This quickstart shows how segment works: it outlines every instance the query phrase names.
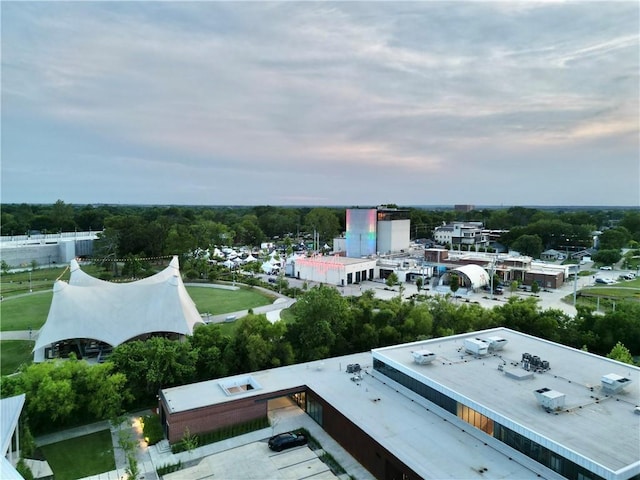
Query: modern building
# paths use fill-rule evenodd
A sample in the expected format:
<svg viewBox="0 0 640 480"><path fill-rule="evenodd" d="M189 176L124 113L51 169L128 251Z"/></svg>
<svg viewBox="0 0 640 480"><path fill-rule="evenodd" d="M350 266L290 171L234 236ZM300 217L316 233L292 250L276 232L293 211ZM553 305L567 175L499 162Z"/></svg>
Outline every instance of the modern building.
<svg viewBox="0 0 640 480"><path fill-rule="evenodd" d="M410 225L409 210L396 209L379 207L380 208L352 208L346 210L346 257L357 258L402 252L409 249L410 243Z"/></svg>
<svg viewBox="0 0 640 480"><path fill-rule="evenodd" d="M100 232L90 231L86 232L66 232L54 234L37 234L6 236L0 236L0 248L1 258L12 268L21 268L31 267L34 261L38 266L51 266L55 264L65 264L78 257L84 257L91 256L93 252L93 244Z"/></svg>
<svg viewBox="0 0 640 480"><path fill-rule="evenodd" d="M179 337L192 334L194 326L204 323L180 276L178 258L174 257L165 269L152 276L129 283L112 283L95 278L82 271L77 261L73 260L70 265L71 273L69 283L59 280L54 283L52 303L45 324L40 331L34 349L34 361L39 362L61 355L66 351L73 351L81 358L94 355L99 359L107 351L126 341L145 338L157 334Z"/></svg>
<svg viewBox="0 0 640 480"><path fill-rule="evenodd" d="M201 433L274 415L274 400L286 398L300 407L377 479L458 478L546 478L640 480L640 368L502 328L483 331L376 349L371 352L345 356L161 390L159 404L163 427L170 442L179 441L187 427L191 433Z"/></svg>
<svg viewBox="0 0 640 480"><path fill-rule="evenodd" d="M458 204L454 205L454 210L460 212L469 212L474 210L476 206L469 204Z"/></svg>
<svg viewBox="0 0 640 480"><path fill-rule="evenodd" d="M377 210L374 208L353 208L346 210L346 256L352 258L358 258L377 255Z"/></svg>
<svg viewBox="0 0 640 480"><path fill-rule="evenodd" d="M438 227L433 230L433 238L439 245L449 245L458 249L468 250L480 247L488 246L489 242L489 234L484 231L482 222L454 222Z"/></svg>
<svg viewBox="0 0 640 480"><path fill-rule="evenodd" d="M375 259L361 258L352 258L337 256L313 256L311 257L297 257L292 260L293 272L293 276L298 279L327 284L342 286L372 279L376 277L378 271Z"/></svg>
<svg viewBox="0 0 640 480"><path fill-rule="evenodd" d="M382 208L378 208L377 211L377 250L381 255L396 253L404 253L409 249L410 243L410 223L409 210Z"/></svg>

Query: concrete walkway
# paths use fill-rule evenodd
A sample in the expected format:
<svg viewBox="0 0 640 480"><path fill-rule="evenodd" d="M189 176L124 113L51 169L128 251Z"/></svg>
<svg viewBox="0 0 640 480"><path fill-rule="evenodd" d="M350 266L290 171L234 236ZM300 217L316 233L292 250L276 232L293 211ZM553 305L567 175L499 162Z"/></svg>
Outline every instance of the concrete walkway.
<svg viewBox="0 0 640 480"><path fill-rule="evenodd" d="M288 399L280 399L281 405L269 410L269 419L274 426L199 447L189 452L173 454L166 440L149 447L143 437L140 418L152 412L145 411L127 415L122 424L115 426L106 421L91 424L37 437L35 440L38 447L106 430L111 432L116 469L88 477L82 480L121 480L126 477L128 463L119 441L122 434L136 443L135 453L141 479L150 480L158 480L157 469L161 467L180 463L186 468L199 464L203 459L211 455L223 453L256 442L264 443L264 448L257 449L257 454L269 452L265 441L274 434L304 428L321 444L323 450L331 454L352 478L363 480L373 479L370 473L364 468L303 411ZM170 478L178 479L190 478L187 471L179 471ZM220 478L235 478L232 471L221 474Z"/></svg>
<svg viewBox="0 0 640 480"><path fill-rule="evenodd" d="M86 478L93 480L121 480L126 477L126 472L129 466L125 452L121 447L121 439L133 442L135 446L135 455L140 473L139 478L150 479L158 479L156 469L163 464L156 465L151 461L150 450L143 437L142 425L139 418L152 413L150 410L127 415L121 424L116 426L107 421L98 422L37 437L35 441L38 447L79 437L106 430L110 430L116 469Z"/></svg>

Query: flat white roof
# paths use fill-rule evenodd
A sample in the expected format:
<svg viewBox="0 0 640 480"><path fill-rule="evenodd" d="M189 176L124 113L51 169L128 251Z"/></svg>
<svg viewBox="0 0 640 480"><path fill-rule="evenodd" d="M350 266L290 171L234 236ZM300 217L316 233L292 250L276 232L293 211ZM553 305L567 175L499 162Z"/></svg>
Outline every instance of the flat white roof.
<svg viewBox="0 0 640 480"><path fill-rule="evenodd" d="M325 256L303 257L296 258L294 261L303 264L313 264L324 263L344 265L351 265L367 263L372 263L375 265L377 261L376 259L362 258L356 258L346 257L335 255L337 256Z"/></svg>
<svg viewBox="0 0 640 480"><path fill-rule="evenodd" d="M573 457L574 452L614 472L633 465L640 469L640 415L634 415L634 407L640 405L640 368L506 329L499 328L490 330L377 349L373 351L374 357L445 393L517 432L528 436L548 448L551 443L562 446L564 455L580 464ZM509 341L503 349L492 354L477 357L464 351L464 339L492 336L497 334ZM533 391L544 388L567 395L562 411L548 413L537 401ZM550 370L525 377L516 374L524 371L520 363L523 353L529 353L549 362ZM620 375L631 380L628 387L619 394L607 396L601 387L601 377L608 374ZM425 347L438 355L431 364L420 366L413 362L411 351ZM515 375L507 375L511 370Z"/></svg>
<svg viewBox="0 0 640 480"><path fill-rule="evenodd" d="M452 479L521 478L533 478L535 474L533 470L515 461L509 460L509 454L493 448L470 434L470 428L462 428L436 414L437 408L430 408L427 401L418 399L416 395L408 396L388 384L386 378L372 371L372 353L368 352L256 372L251 372L251 376L263 388L237 394L230 398L224 392L220 384L236 378L240 380L246 378L247 374L165 389L162 392L172 411L177 412L306 385L357 425L370 436L424 478ZM361 366L361 380L354 381L355 376L346 372L347 365L357 363Z"/></svg>

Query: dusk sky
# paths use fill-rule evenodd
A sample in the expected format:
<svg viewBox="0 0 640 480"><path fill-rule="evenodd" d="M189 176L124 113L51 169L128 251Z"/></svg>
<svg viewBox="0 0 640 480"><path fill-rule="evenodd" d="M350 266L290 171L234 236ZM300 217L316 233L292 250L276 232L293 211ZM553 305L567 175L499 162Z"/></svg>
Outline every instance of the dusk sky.
<svg viewBox="0 0 640 480"><path fill-rule="evenodd" d="M18 2L2 1L1 202L6 203L73 203L237 205L456 205L585 205L640 206L640 136L639 111L640 5L637 1L451 2Z"/></svg>

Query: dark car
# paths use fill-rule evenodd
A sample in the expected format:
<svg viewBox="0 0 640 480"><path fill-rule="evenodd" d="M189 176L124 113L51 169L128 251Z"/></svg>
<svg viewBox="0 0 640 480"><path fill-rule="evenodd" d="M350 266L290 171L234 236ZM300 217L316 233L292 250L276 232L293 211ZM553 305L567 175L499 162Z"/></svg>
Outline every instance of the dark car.
<svg viewBox="0 0 640 480"><path fill-rule="evenodd" d="M307 445L307 437L303 434L290 432L279 434L274 436L269 439L268 444L270 449L279 452L285 449L292 448L298 446Z"/></svg>

